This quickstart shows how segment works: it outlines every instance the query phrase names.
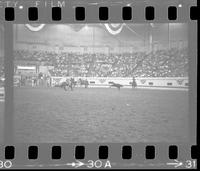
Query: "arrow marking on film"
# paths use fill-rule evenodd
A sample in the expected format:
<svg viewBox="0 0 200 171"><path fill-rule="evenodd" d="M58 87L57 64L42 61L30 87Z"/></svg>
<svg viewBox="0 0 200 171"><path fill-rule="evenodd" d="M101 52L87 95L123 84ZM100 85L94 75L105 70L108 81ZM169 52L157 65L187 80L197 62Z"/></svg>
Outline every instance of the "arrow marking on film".
<svg viewBox="0 0 200 171"><path fill-rule="evenodd" d="M71 166L77 168L82 166L86 164L77 160L76 162L72 162L72 163L67 163L67 165L73 166ZM77 163L76 162L77 162Z"/></svg>
<svg viewBox="0 0 200 171"><path fill-rule="evenodd" d="M165 163L168 165L174 165L175 169L176 168L183 165L183 163L177 160L173 160L176 162L172 163Z"/></svg>

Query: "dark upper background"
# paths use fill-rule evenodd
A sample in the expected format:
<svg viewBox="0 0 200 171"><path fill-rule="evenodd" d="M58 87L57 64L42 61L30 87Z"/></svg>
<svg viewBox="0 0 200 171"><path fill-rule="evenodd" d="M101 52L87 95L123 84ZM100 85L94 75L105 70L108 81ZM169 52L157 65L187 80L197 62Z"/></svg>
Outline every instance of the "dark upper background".
<svg viewBox="0 0 200 171"><path fill-rule="evenodd" d="M125 25L120 33L116 35L112 35L106 28L104 24L69 24L71 25L63 24L58 25L54 24L50 25L45 25L43 29L37 32L30 31L25 25L15 25L14 33L15 37L14 44L21 44L19 43L28 44L40 44L66 46L109 46L113 47L128 46L137 46L141 47L149 43L150 39L150 35L152 35L152 42L156 42L164 46L167 46L169 42L172 43L174 42L185 41L187 42L188 38L188 25L185 23L154 23L153 25L147 24L140 24L134 23L136 24L129 24Z"/></svg>

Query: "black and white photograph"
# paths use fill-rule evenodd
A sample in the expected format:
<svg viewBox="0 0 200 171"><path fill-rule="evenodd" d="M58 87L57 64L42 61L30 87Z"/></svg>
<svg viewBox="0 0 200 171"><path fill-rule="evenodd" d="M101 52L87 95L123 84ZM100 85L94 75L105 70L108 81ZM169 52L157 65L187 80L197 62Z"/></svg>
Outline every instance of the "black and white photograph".
<svg viewBox="0 0 200 171"><path fill-rule="evenodd" d="M5 96L5 92L4 85L5 81L4 66L4 45L3 47L4 43L4 28L2 24L0 24L0 143L4 142L3 141L3 137L4 125L4 108Z"/></svg>
<svg viewBox="0 0 200 171"><path fill-rule="evenodd" d="M13 24L13 31L14 83L14 138L16 142L25 143L118 143L160 142L164 143L189 142L189 83L188 28L188 23L93 23L83 24ZM3 79L2 64L3 57L1 49L0 58L0 78ZM0 102L0 109L2 109L2 102Z"/></svg>

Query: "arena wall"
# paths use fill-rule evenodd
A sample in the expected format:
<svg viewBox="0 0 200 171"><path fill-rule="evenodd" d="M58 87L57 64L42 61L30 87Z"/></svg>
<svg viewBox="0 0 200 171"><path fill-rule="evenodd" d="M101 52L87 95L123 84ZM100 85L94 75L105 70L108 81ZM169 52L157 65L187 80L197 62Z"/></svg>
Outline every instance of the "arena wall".
<svg viewBox="0 0 200 171"><path fill-rule="evenodd" d="M164 77L166 78L160 77L155 78L145 77L139 77L141 78L136 78L136 82L138 87L144 87L164 88L188 88L188 77ZM131 77L127 78L121 77L87 77L88 82L89 80L89 87L110 87L110 86L112 82L121 84L126 88L131 88L132 80L132 78ZM59 83L62 79L63 81L63 77L52 77L52 86L54 86ZM77 80L82 77L76 77L75 76L75 80ZM83 76L82 79L87 79Z"/></svg>

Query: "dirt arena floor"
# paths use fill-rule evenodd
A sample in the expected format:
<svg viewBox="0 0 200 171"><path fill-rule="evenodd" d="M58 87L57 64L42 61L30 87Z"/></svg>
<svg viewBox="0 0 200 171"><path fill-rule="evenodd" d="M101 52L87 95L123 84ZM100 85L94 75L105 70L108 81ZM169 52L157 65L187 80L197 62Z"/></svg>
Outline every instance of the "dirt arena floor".
<svg viewBox="0 0 200 171"><path fill-rule="evenodd" d="M120 91L114 88L77 88L73 91L65 91L59 88L15 88L15 97L14 101L15 105L15 138L16 142L58 143L95 143L111 142L115 143L122 142L128 142L132 143L143 142L184 142L188 141L188 91L171 90L123 89Z"/></svg>

